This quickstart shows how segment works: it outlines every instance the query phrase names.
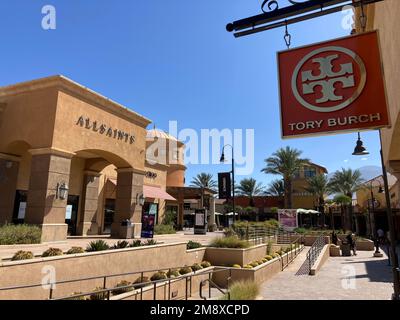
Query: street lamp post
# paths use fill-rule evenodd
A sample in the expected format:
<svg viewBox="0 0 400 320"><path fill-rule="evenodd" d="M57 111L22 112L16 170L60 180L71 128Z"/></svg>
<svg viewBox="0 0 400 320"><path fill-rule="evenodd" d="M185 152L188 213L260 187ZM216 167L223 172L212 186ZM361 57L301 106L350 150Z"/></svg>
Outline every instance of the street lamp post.
<svg viewBox="0 0 400 320"><path fill-rule="evenodd" d="M224 154L225 148L227 146L231 147L232 153L232 171L231 169L232 177L232 198L233 216L233 221L237 220L236 219L235 213L236 215L235 208L235 184L234 157L234 149L232 145L228 144L227 144L223 146L222 153L220 158L220 162L223 163L225 162L225 152Z"/></svg>
<svg viewBox="0 0 400 320"><path fill-rule="evenodd" d="M393 216L392 211L390 200L389 188L387 176L387 172L384 160L382 146L382 139L381 130L379 130L380 144L380 152L382 171L386 203L386 208L388 223L390 240L390 249L389 256L393 262L392 265L393 278L394 288L393 300L400 300L400 291L399 268L398 259L396 251L396 240L395 233ZM357 144L354 151L353 155L365 155L370 154L366 150L360 137L360 133L358 133L358 137Z"/></svg>
<svg viewBox="0 0 400 320"><path fill-rule="evenodd" d="M375 201L376 201L373 190L373 182L376 180L371 180L370 185L369 184L370 190L371 201L372 202L368 203L369 213L370 234L370 236L372 242L373 240L376 248L374 255L376 257L382 257L382 255L379 250L379 243L378 238L376 232L375 221L374 217L375 211ZM380 185L378 193L384 193L384 191L379 181L378 181Z"/></svg>

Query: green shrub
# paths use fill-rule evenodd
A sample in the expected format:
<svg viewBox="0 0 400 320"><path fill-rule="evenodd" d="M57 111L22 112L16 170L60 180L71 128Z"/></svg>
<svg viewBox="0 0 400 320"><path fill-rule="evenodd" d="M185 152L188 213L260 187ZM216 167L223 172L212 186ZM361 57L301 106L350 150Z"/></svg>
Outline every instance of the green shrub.
<svg viewBox="0 0 400 320"><path fill-rule="evenodd" d="M33 259L34 257L33 253L29 251L25 251L19 250L21 251L16 252L12 258L11 259L12 261L16 261L23 260Z"/></svg>
<svg viewBox="0 0 400 320"><path fill-rule="evenodd" d="M181 274L182 275L187 274L193 272L192 268L187 266L182 268L179 270L180 275Z"/></svg>
<svg viewBox="0 0 400 320"><path fill-rule="evenodd" d="M66 253L67 254L81 254L85 252L85 250L81 247L73 247L69 249Z"/></svg>
<svg viewBox="0 0 400 320"><path fill-rule="evenodd" d="M158 271L157 273L153 274L151 278L150 279L151 281L155 281L167 279L168 277L166 273L162 271Z"/></svg>
<svg viewBox="0 0 400 320"><path fill-rule="evenodd" d="M175 234L176 232L173 225L171 224L159 224L154 226L154 232L156 235L169 234Z"/></svg>
<svg viewBox="0 0 400 320"><path fill-rule="evenodd" d="M141 240L135 240L128 246L133 247L140 247L142 245Z"/></svg>
<svg viewBox="0 0 400 320"><path fill-rule="evenodd" d="M133 283L134 286L132 286L136 289L140 289L141 287L145 287L149 282L150 284L150 280L149 277L140 277L136 279Z"/></svg>
<svg viewBox="0 0 400 320"><path fill-rule="evenodd" d="M249 264L253 267L256 267L260 264L256 261L252 262Z"/></svg>
<svg viewBox="0 0 400 320"><path fill-rule="evenodd" d="M41 242L41 229L37 226L23 224L19 225L8 224L0 227L0 245L28 244L37 244Z"/></svg>
<svg viewBox="0 0 400 320"><path fill-rule="evenodd" d="M274 228L278 228L280 227L280 223L276 220L275 219L271 219L264 222L264 224L268 227Z"/></svg>
<svg viewBox="0 0 400 320"><path fill-rule="evenodd" d="M232 237L237 235L234 229L232 228L225 228L223 231L224 236L227 237Z"/></svg>
<svg viewBox="0 0 400 320"><path fill-rule="evenodd" d="M269 255L265 256L265 259L267 259L267 261L273 260L273 256Z"/></svg>
<svg viewBox="0 0 400 320"><path fill-rule="evenodd" d="M180 275L179 270L176 269L172 269L168 271L167 274L168 277L171 278L179 277L181 274Z"/></svg>
<svg viewBox="0 0 400 320"><path fill-rule="evenodd" d="M193 271L197 271L203 269L203 267L198 263L194 263L196 264L192 265L192 267L191 267Z"/></svg>
<svg viewBox="0 0 400 320"><path fill-rule="evenodd" d="M144 246L151 246L156 245L158 244L156 240L152 239L148 239L145 243L141 244Z"/></svg>
<svg viewBox="0 0 400 320"><path fill-rule="evenodd" d="M177 219L177 212L175 211L166 210L162 221L162 224L167 225L172 225L172 226L176 223Z"/></svg>
<svg viewBox="0 0 400 320"><path fill-rule="evenodd" d="M292 249L291 245L290 247L285 248L284 252L287 253L291 251Z"/></svg>
<svg viewBox="0 0 400 320"><path fill-rule="evenodd" d="M295 228L293 231L300 234L303 234L307 233L308 230L306 228L298 227L300 228Z"/></svg>
<svg viewBox="0 0 400 320"><path fill-rule="evenodd" d="M87 252L91 252L102 251L110 249L109 245L103 240L99 239L101 240L92 241L89 243L86 249Z"/></svg>
<svg viewBox="0 0 400 320"><path fill-rule="evenodd" d="M47 257L58 256L63 255L63 251L61 249L57 248L50 248L46 250L46 251L42 253L42 257Z"/></svg>
<svg viewBox="0 0 400 320"><path fill-rule="evenodd" d="M247 241L238 239L237 237L225 237L223 238L216 238L211 242L210 247L225 248L249 248L251 244Z"/></svg>
<svg viewBox="0 0 400 320"><path fill-rule="evenodd" d="M211 263L207 261L203 261L201 264L202 267L205 268L211 267Z"/></svg>
<svg viewBox="0 0 400 320"><path fill-rule="evenodd" d="M248 265L244 265L243 268L246 269L251 269L254 267L250 264L246 264Z"/></svg>
<svg viewBox="0 0 400 320"><path fill-rule="evenodd" d="M260 290L260 288L259 284L254 281L237 281L233 283L232 283L230 287L229 286L230 298L232 300L255 300L259 294ZM221 299L225 300L228 299L228 298L227 294Z"/></svg>
<svg viewBox="0 0 400 320"><path fill-rule="evenodd" d="M272 256L273 258L277 258L281 256L277 253L273 253Z"/></svg>
<svg viewBox="0 0 400 320"><path fill-rule="evenodd" d="M195 249L203 247L202 246L202 244L201 243L190 240L187 244L187 250Z"/></svg>
<svg viewBox="0 0 400 320"><path fill-rule="evenodd" d="M114 243L113 249L122 249L130 247L128 246L130 245L128 241L122 240L123 241L118 241L115 245Z"/></svg>
<svg viewBox="0 0 400 320"><path fill-rule="evenodd" d="M116 286L114 290L112 290L112 294L115 295L117 295L132 291L133 291L133 287L129 287L125 288L123 287L130 286L131 284L131 282L125 280L121 280Z"/></svg>
<svg viewBox="0 0 400 320"><path fill-rule="evenodd" d="M233 268L239 268L240 270L241 266L242 265L236 264L232 265Z"/></svg>
<svg viewBox="0 0 400 320"><path fill-rule="evenodd" d="M261 263L265 263L269 260L265 258L264 258L260 260L263 262Z"/></svg>
<svg viewBox="0 0 400 320"><path fill-rule="evenodd" d="M91 300L105 300L107 296L107 292L98 292L104 290L104 288L102 287L96 287L93 291L89 298Z"/></svg>

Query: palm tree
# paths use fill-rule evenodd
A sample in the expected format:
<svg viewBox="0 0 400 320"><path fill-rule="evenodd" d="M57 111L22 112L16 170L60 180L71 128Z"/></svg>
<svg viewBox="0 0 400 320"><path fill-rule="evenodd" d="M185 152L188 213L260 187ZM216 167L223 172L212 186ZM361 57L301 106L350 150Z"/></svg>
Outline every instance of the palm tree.
<svg viewBox="0 0 400 320"><path fill-rule="evenodd" d="M261 171L267 174L281 175L283 177L285 194L285 207L290 209L292 206L292 181L296 172L303 166L309 163L309 159L300 158L302 151L295 149L293 149L288 146L286 148L282 148L273 153L271 157L265 159L266 165Z"/></svg>
<svg viewBox="0 0 400 320"><path fill-rule="evenodd" d="M192 179L191 184L191 186L202 188L208 188L214 190L218 189L217 188L217 183L214 179L213 181L213 175L211 174L206 173L202 172L204 173L198 173L196 177Z"/></svg>
<svg viewBox="0 0 400 320"><path fill-rule="evenodd" d="M325 224L325 215L324 211L325 201L325 196L329 194L330 193L330 189L328 187L328 183L329 181L326 175L322 174L321 174L314 176L307 179L307 181L308 187L304 188L305 190L315 196L318 200L318 211L321 212L322 216L322 222L324 226Z"/></svg>
<svg viewBox="0 0 400 320"><path fill-rule="evenodd" d="M277 180L273 180L269 185L268 188L265 193L266 195L279 197L283 197L284 195L284 181L281 179L275 179Z"/></svg>
<svg viewBox="0 0 400 320"><path fill-rule="evenodd" d="M352 199L354 193L361 189L363 184L364 180L360 171L359 170L345 169L343 167L341 171L336 171L331 179L329 183L329 188L332 193L338 193L346 196ZM353 230L353 214L352 205L351 201L347 204L348 210L346 211L345 222L345 227L349 230Z"/></svg>
<svg viewBox="0 0 400 320"><path fill-rule="evenodd" d="M342 194L338 194L334 197L333 202L333 203L341 207L341 219L342 229L344 225L345 226L345 217L344 211L345 213L345 208L352 204L352 198L346 195Z"/></svg>
<svg viewBox="0 0 400 320"><path fill-rule="evenodd" d="M263 193L264 188L261 183L257 183L256 179L250 178L245 178L240 181L239 186L238 184L235 188L239 195L248 197L250 200L250 206L254 206L254 196L257 196Z"/></svg>

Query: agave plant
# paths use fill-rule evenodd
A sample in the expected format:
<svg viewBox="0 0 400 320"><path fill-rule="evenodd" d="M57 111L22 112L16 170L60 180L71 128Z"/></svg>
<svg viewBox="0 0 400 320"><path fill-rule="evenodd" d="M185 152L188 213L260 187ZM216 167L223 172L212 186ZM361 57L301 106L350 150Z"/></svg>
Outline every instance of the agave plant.
<svg viewBox="0 0 400 320"><path fill-rule="evenodd" d="M124 240L120 241L118 241L115 245L114 243L113 249L121 249L128 248L130 246L129 242L128 242Z"/></svg>
<svg viewBox="0 0 400 320"><path fill-rule="evenodd" d="M89 243L86 249L87 252L91 252L102 251L110 249L109 245L103 240L99 239L101 240L92 241Z"/></svg>

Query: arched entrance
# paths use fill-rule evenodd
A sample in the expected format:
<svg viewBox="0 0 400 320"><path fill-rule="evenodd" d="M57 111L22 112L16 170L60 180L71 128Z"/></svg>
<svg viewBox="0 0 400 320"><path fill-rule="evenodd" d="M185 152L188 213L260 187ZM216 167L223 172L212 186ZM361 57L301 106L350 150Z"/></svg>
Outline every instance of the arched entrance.
<svg viewBox="0 0 400 320"><path fill-rule="evenodd" d="M143 193L143 182L144 174L138 170L136 170L125 160L119 156L103 150L97 150L89 149L77 151L71 161L70 185L69 202L67 202L67 212L77 210L75 232L79 235L88 235L108 233L117 238L124 238L128 235L122 232L121 223L126 220L130 220L134 224L136 233L140 234L140 228L142 209L137 200ZM70 230L73 230L74 224L70 222ZM76 200L79 196L79 203L76 207ZM75 217L71 214L71 218Z"/></svg>

